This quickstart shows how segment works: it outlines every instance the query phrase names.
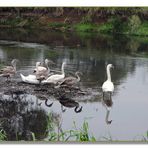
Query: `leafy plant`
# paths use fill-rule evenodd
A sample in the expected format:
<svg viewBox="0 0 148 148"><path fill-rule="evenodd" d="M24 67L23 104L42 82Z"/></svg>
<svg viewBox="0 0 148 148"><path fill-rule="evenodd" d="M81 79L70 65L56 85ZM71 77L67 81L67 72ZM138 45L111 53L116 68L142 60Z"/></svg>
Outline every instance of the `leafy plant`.
<svg viewBox="0 0 148 148"><path fill-rule="evenodd" d="M0 141L5 141L7 138L5 131L2 129L0 131Z"/></svg>
<svg viewBox="0 0 148 148"><path fill-rule="evenodd" d="M131 15L133 16L129 17L128 24L129 31L132 33L137 31L139 28L141 24L141 21L138 15Z"/></svg>
<svg viewBox="0 0 148 148"><path fill-rule="evenodd" d="M83 16L81 22L83 24L92 23L92 16L90 15L85 15L87 16Z"/></svg>

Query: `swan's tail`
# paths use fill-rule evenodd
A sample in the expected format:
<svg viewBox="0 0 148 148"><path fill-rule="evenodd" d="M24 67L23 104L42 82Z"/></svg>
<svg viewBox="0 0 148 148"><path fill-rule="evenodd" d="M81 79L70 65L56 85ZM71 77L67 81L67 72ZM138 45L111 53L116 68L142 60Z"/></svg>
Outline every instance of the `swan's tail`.
<svg viewBox="0 0 148 148"><path fill-rule="evenodd" d="M24 75L20 73L20 74L22 81L26 82L25 81L25 76Z"/></svg>
<svg viewBox="0 0 148 148"><path fill-rule="evenodd" d="M4 76L2 75L4 74L0 74L0 77Z"/></svg>

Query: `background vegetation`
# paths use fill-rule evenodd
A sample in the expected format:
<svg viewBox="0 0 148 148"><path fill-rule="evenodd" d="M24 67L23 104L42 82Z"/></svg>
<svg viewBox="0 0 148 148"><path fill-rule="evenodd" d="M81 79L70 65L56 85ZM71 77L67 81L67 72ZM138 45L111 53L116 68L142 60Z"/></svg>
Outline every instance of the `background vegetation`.
<svg viewBox="0 0 148 148"><path fill-rule="evenodd" d="M146 7L90 7L36 7L29 7L24 8L19 7L7 8L2 7L4 8L0 8L0 27L27 27L34 28L51 29L63 31L69 31L90 32L113 33L127 34L136 35L142 35L147 36L148 34L148 8Z"/></svg>

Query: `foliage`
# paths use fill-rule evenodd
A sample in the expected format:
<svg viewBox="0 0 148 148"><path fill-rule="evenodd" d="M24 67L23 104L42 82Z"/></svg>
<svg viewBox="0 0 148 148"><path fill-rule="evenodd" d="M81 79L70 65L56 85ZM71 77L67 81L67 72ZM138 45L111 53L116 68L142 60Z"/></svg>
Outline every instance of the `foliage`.
<svg viewBox="0 0 148 148"><path fill-rule="evenodd" d="M128 23L126 19L126 18L119 17L115 17L111 19L110 22L112 24L113 28L112 28L114 33L122 33L127 31L128 29L127 28L128 24L127 26Z"/></svg>
<svg viewBox="0 0 148 148"><path fill-rule="evenodd" d="M104 33L108 33L112 32L113 28L113 26L110 22L106 22L108 23L105 23L98 25L98 27L97 31L100 32Z"/></svg>
<svg viewBox="0 0 148 148"><path fill-rule="evenodd" d="M81 141L86 141L89 142L87 141L95 142L96 140L94 136L89 136L89 132L88 131L89 127L87 122L84 121L82 128L79 130L77 130L73 131L74 134L76 138L76 141L83 142Z"/></svg>
<svg viewBox="0 0 148 148"><path fill-rule="evenodd" d="M0 141L5 141L7 138L5 131L2 129L0 131Z"/></svg>
<svg viewBox="0 0 148 148"><path fill-rule="evenodd" d="M52 116L53 115L49 114L48 123L48 127L49 133L48 131L48 136L47 140L50 141L76 141L80 142L85 141L89 141L93 142L97 140L95 138L94 136L89 136L88 127L88 123L86 122L84 122L82 127L81 129L77 129L74 121L74 127L75 129L67 131L63 131L61 127L61 123L58 122L57 126L53 121Z"/></svg>
<svg viewBox="0 0 148 148"><path fill-rule="evenodd" d="M148 36L148 21L146 21L142 23L139 27L136 32L133 32L133 34L138 35Z"/></svg>
<svg viewBox="0 0 148 148"><path fill-rule="evenodd" d="M83 24L82 23L74 25L75 30L79 32L79 31L82 32L90 32L94 31L96 26L91 24Z"/></svg>
<svg viewBox="0 0 148 148"><path fill-rule="evenodd" d="M49 23L49 27L54 28L65 27L67 25L65 23L59 22L51 22L53 23Z"/></svg>
<svg viewBox="0 0 148 148"><path fill-rule="evenodd" d="M93 23L92 22L92 16L90 15L85 15L87 16L83 16L81 22L83 24Z"/></svg>
<svg viewBox="0 0 148 148"><path fill-rule="evenodd" d="M139 16L135 15L131 15L133 16L129 17L128 24L129 32L133 33L136 32L139 28L141 24L141 20L140 20Z"/></svg>
<svg viewBox="0 0 148 148"><path fill-rule="evenodd" d="M143 137L143 141L147 141L148 143L148 130L145 135Z"/></svg>

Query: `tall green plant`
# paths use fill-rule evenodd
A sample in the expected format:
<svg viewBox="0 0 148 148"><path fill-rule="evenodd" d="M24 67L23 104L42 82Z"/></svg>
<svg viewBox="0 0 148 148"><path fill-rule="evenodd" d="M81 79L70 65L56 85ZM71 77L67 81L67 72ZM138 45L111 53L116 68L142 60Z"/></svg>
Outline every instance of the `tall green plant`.
<svg viewBox="0 0 148 148"><path fill-rule="evenodd" d="M134 33L132 32L136 32L139 28L141 24L141 21L138 15L131 15L133 16L129 17L128 24L129 32Z"/></svg>

